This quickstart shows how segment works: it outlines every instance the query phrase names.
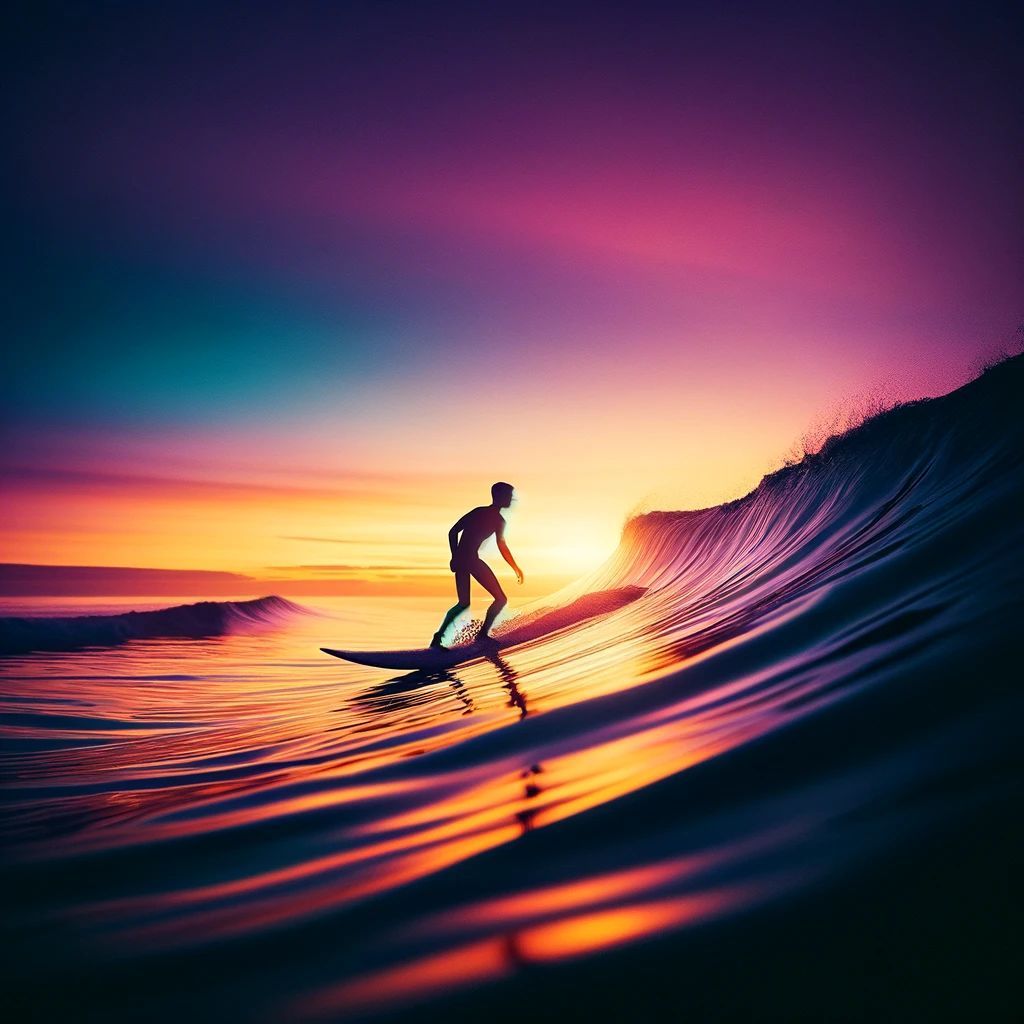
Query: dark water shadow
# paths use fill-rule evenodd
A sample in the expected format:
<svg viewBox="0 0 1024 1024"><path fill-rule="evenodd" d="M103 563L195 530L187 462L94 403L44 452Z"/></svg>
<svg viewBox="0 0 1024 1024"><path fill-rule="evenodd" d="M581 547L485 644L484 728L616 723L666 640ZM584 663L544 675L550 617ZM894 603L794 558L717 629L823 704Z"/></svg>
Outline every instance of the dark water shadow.
<svg viewBox="0 0 1024 1024"><path fill-rule="evenodd" d="M496 651L486 656L486 660L496 668L502 680L503 688L509 693L509 701L508 706L518 708L520 720L526 717L529 712L525 696L519 688L518 683L518 673Z"/></svg>
<svg viewBox="0 0 1024 1024"><path fill-rule="evenodd" d="M476 704L467 686L454 670L418 670L393 677L360 691L353 701L364 709L374 711L394 711L429 704L447 697L448 692L438 684L446 684L464 706L463 715L476 711ZM519 673L496 651L485 656L485 660L495 667L503 689L508 693L508 707L517 709L520 721L529 714L527 698L518 685ZM428 692L432 686L437 688L435 693Z"/></svg>
<svg viewBox="0 0 1024 1024"><path fill-rule="evenodd" d="M431 696L423 692L429 687L445 683L465 707L463 714L471 713L477 709L472 697L464 683L456 673L450 670L430 671L419 670L389 679L362 690L353 701L362 708L373 711L400 710L431 702ZM439 689L438 694L447 696L446 691Z"/></svg>

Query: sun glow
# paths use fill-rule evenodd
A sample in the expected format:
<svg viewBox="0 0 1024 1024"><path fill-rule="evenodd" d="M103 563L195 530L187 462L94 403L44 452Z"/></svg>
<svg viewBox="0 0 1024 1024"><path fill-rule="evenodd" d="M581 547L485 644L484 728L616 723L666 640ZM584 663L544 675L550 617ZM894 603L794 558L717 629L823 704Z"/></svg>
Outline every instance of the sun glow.
<svg viewBox="0 0 1024 1024"><path fill-rule="evenodd" d="M616 535L610 539L599 536L596 528L593 536L573 537L541 552L543 559L550 565L571 574L582 574L602 564L614 552L618 539Z"/></svg>

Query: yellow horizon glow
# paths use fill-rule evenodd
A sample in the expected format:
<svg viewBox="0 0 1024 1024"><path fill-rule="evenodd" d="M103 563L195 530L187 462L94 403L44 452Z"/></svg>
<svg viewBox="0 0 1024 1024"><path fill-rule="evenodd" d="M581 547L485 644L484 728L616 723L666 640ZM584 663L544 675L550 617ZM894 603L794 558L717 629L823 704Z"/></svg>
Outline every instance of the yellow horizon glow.
<svg viewBox="0 0 1024 1024"><path fill-rule="evenodd" d="M475 473L458 480L448 477L438 485L421 478L378 482L367 492L322 485L221 484L198 481L120 477L114 479L18 481L7 491L3 562L231 571L261 578L390 581L446 574L448 561L447 530L469 508L489 503L488 480ZM529 480L508 518L507 541L527 576L576 577L598 566L615 551L624 523L639 496L629 491L629 475L602 474L598 478L579 476L556 489L551 479ZM483 555L500 573L508 571L490 540ZM731 488L730 498L750 487ZM750 486L760 473L747 472Z"/></svg>
<svg viewBox="0 0 1024 1024"><path fill-rule="evenodd" d="M740 497L781 464L783 455L813 416L815 391L808 381L773 390L744 387L684 391L673 373L645 388L629 388L594 364L561 396L540 376L513 418L481 398L461 410L471 428L451 437L451 425L428 399L396 392L399 422L375 413L351 422L315 406L298 417L205 428L200 435L180 428L132 435L60 437L51 464L11 475L5 482L5 515L0 526L3 562L224 571L282 583L360 582L415 593L447 587L447 530L465 511L489 502L489 486L497 478L516 486L517 500L508 517L507 540L529 583L521 592L491 543L484 553L513 597L537 592L539 581L569 581L597 567L616 550L625 520L638 511L705 507Z"/></svg>

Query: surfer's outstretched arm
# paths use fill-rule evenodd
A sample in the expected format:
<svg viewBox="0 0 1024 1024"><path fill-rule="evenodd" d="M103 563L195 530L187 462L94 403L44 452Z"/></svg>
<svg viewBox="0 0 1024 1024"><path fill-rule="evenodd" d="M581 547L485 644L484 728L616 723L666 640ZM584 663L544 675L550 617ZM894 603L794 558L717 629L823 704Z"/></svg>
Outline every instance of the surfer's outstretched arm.
<svg viewBox="0 0 1024 1024"><path fill-rule="evenodd" d="M496 537L497 546L503 558L510 566L516 574L518 582L522 584L524 580L523 574L511 553L504 538L504 529L500 528L497 532Z"/></svg>

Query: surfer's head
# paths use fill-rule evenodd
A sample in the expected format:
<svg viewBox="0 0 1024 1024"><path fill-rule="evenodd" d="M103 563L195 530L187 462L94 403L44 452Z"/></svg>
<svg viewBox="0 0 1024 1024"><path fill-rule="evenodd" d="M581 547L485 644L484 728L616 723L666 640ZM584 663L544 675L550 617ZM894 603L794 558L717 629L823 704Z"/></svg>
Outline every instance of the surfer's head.
<svg viewBox="0 0 1024 1024"><path fill-rule="evenodd" d="M512 502L514 489L512 484L504 482L496 482L491 487L492 503L499 508L509 508Z"/></svg>

